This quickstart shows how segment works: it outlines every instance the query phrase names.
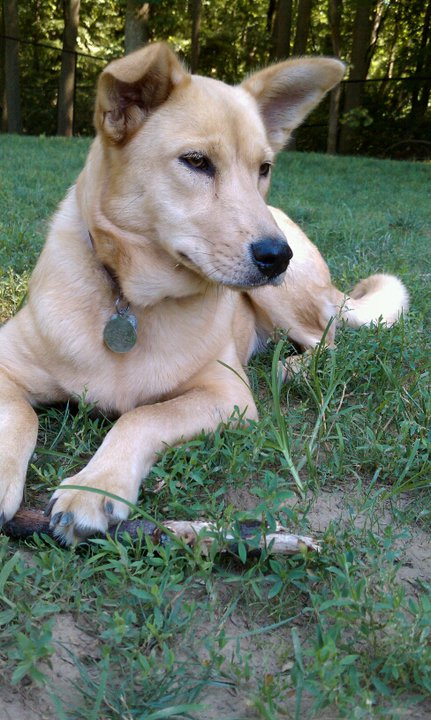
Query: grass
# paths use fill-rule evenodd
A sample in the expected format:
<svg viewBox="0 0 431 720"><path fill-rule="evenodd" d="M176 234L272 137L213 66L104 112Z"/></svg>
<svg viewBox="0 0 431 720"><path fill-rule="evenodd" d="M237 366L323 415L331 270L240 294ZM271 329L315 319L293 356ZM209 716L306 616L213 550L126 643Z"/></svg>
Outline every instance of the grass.
<svg viewBox="0 0 431 720"><path fill-rule="evenodd" d="M19 544L0 536L0 697L17 704L22 717L31 691L32 718L42 718L47 706L59 720L102 719L220 718L228 720L295 718L428 718L431 712L431 558L430 429L431 424L429 316L430 292L430 165L285 153L278 162L271 200L298 221L323 251L338 287L347 290L361 277L378 270L399 273L411 291L412 309L409 316L389 331L380 326L338 332L336 353L318 349L307 372L280 389L273 361L290 350L284 340L251 363L250 375L262 419L247 430L233 426L167 451L153 470L141 499L142 511L156 519L209 517L224 527L245 517L265 517L270 524L279 519L293 530L317 535L324 551L318 556L251 558L240 544L238 557L203 556L174 543L161 550L147 541L99 539L73 550L60 549L46 537ZM82 164L88 141L0 137L2 172L0 183L0 319L6 319L22 302L28 277L42 244L47 220ZM38 506L49 497L49 489L85 464L110 426L109 421L93 414L83 398L77 407L40 409L40 440L31 465L25 503ZM161 478L166 482L160 493L151 492Z"/></svg>

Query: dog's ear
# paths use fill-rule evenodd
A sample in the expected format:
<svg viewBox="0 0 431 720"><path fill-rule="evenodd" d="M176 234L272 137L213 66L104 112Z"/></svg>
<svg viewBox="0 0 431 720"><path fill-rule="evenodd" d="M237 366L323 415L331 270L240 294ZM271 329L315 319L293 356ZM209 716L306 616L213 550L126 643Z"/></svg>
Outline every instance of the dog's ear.
<svg viewBox="0 0 431 720"><path fill-rule="evenodd" d="M120 143L128 139L142 124L149 113L167 100L174 87L187 80L189 76L175 55L165 43L155 43L132 53L110 63L100 75L97 92L95 114L95 125L97 130L112 143Z"/></svg>
<svg viewBox="0 0 431 720"><path fill-rule="evenodd" d="M245 80L241 85L256 99L266 127L269 141L275 151L280 150L286 143L291 133L305 118L312 109L318 104L325 94L341 80L345 70L345 66L341 61L330 58L317 58L296 58L279 63L257 72Z"/></svg>

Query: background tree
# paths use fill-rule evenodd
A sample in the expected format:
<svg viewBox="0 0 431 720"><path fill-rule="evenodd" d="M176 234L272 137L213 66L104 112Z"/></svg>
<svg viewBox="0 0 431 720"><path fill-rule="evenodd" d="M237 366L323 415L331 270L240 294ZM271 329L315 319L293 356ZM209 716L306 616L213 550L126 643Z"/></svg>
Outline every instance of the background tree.
<svg viewBox="0 0 431 720"><path fill-rule="evenodd" d="M125 53L129 53L147 43L149 39L149 30L150 2L143 3L139 0L126 0L125 21Z"/></svg>
<svg viewBox="0 0 431 720"><path fill-rule="evenodd" d="M381 18L380 10L384 0L356 0L353 27L352 47L350 61L350 70L345 92L343 112L344 116L344 122L341 132L339 148L341 152L348 153L354 151L355 139L357 132L357 124L360 116L357 111L361 109L364 83L367 77L378 32L377 18Z"/></svg>
<svg viewBox="0 0 431 720"><path fill-rule="evenodd" d="M338 134L338 123L341 94L341 84L331 90L330 98L327 145L327 152L333 154L337 152ZM328 5L328 20L330 28L332 52L335 57L340 57L341 43L341 28L342 6L342 0L329 0Z"/></svg>
<svg viewBox="0 0 431 720"><path fill-rule="evenodd" d="M201 20L202 0L192 0L191 5L192 22L191 41L191 51L190 68L192 73L196 73L198 67L199 55L199 48L200 30Z"/></svg>
<svg viewBox="0 0 431 720"><path fill-rule="evenodd" d="M427 1L423 26L417 54L415 73L415 79L412 85L411 111L410 118L413 131L423 122L426 111L429 104L431 88L431 0Z"/></svg>
<svg viewBox="0 0 431 720"><path fill-rule="evenodd" d="M346 61L352 82L344 84L319 106L296 133L297 150L336 150L341 136L343 151L373 154L396 153L421 157L431 150L429 139L431 135L430 0L254 0L231 0L228 4L217 0L152 0L146 3L138 0L80 0L79 25L76 41L76 59L74 133L93 134L94 89L99 72L109 60L123 54L126 34L128 50L147 41L167 40L193 69L201 73L234 83L239 82L249 72L270 62L276 52L283 58L292 54L336 54ZM58 128L57 107L64 35L63 4L72 0L27 0L18 6L19 53L19 71L9 72L8 93L20 88L22 128L24 133L56 134ZM0 7L12 6L17 9L17 0L2 0ZM340 133L337 127L337 117L343 121ZM130 41L133 23L136 31ZM275 51L274 42L278 36L278 47ZM339 100L341 112L336 111Z"/></svg>
<svg viewBox="0 0 431 720"><path fill-rule="evenodd" d="M306 51L311 19L312 0L298 0L297 11L295 37L293 47L293 55L303 55Z"/></svg>
<svg viewBox="0 0 431 720"><path fill-rule="evenodd" d="M292 27L292 0L278 0L275 12L273 33L274 35L274 58L279 59L286 59L290 54L291 37Z"/></svg>
<svg viewBox="0 0 431 720"><path fill-rule="evenodd" d="M0 5L0 128L1 132L7 132L7 115L5 75L5 37L4 14L4 7L2 2Z"/></svg>
<svg viewBox="0 0 431 720"><path fill-rule="evenodd" d="M78 33L80 5L80 0L63 0L64 25L63 40L63 47L59 85L57 135L72 136L73 132L74 104L74 95L76 68L76 42Z"/></svg>
<svg viewBox="0 0 431 720"><path fill-rule="evenodd" d="M18 4L17 0L3 0L3 23L5 36L3 45L4 51L4 79L5 87L3 105L3 116L2 125L6 127L9 133L21 133L22 127L20 80L19 43L15 38L19 38L18 11Z"/></svg>

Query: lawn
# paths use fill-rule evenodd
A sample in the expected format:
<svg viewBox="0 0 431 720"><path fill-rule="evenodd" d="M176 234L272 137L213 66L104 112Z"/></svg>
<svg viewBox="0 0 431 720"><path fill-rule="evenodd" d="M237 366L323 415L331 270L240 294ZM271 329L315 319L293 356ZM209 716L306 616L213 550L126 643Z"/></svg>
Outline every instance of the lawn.
<svg viewBox="0 0 431 720"><path fill-rule="evenodd" d="M79 720L191 718L204 720L402 718L431 718L431 558L430 425L431 165L367 159L284 153L278 162L270 198L305 229L327 259L336 284L345 291L371 272L384 271L398 274L411 291L411 313L393 328L339 329L336 352L317 349L308 370L280 389L271 372L274 353L288 354L290 344L284 340L253 361L249 372L262 419L249 428L229 426L214 434L168 450L153 469L141 498L140 511L156 520L209 517L220 527L236 527L244 517L280 521L293 531L315 536L322 551L284 558L265 551L255 558L239 543L238 556L213 553L206 557L175 542L158 549L148 540L98 539L74 549L60 549L47 536L19 543L0 535L0 714L1 718ZM50 214L78 173L88 148L88 140L7 137L0 135L0 321L5 321L24 300L27 280L41 248ZM82 401L78 407L40 409L40 439L31 463L25 504L42 508L58 481L85 465L110 425Z"/></svg>

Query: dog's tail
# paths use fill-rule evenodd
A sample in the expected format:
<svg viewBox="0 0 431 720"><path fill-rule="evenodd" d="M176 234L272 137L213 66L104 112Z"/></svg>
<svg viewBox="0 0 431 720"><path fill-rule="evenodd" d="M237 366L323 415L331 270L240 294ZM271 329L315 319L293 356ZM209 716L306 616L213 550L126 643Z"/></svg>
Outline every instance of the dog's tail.
<svg viewBox="0 0 431 720"><path fill-rule="evenodd" d="M351 327L356 328L380 321L390 326L398 320L401 314L407 312L409 305L409 296L406 287L397 277L386 274L375 274L359 282L348 296L344 296L340 291L336 301L340 309L341 319Z"/></svg>

